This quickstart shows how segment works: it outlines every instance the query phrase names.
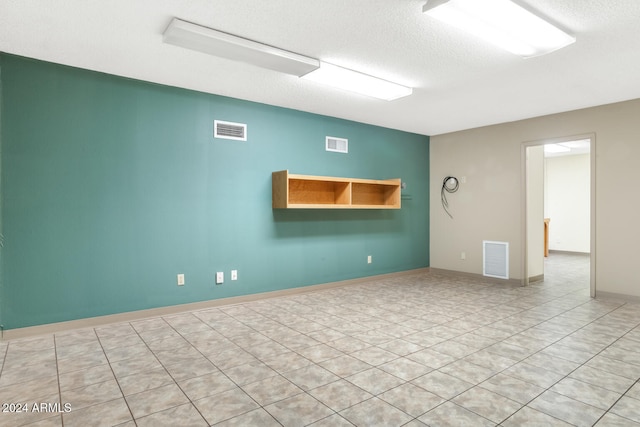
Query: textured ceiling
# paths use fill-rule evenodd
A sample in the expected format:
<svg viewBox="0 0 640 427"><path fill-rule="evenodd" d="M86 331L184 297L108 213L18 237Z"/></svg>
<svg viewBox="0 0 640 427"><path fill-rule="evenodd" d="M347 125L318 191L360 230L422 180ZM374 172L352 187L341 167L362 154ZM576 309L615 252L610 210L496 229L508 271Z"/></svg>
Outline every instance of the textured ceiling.
<svg viewBox="0 0 640 427"><path fill-rule="evenodd" d="M524 59L505 52L432 19L422 13L423 0L109 0L0 0L0 51L143 80L348 119L423 134L432 135L626 100L640 97L640 0L516 0L577 37L576 44L541 57ZM175 17L414 87L413 96L389 102L352 94L280 73L214 57L162 43L162 33L172 18Z"/></svg>

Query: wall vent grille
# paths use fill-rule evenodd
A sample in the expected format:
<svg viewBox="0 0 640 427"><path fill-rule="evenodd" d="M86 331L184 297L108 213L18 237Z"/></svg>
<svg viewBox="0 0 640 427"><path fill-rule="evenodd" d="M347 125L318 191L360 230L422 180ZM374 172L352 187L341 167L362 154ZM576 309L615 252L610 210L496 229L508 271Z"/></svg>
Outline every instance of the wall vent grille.
<svg viewBox="0 0 640 427"><path fill-rule="evenodd" d="M224 121L214 120L214 138L227 139L242 141L247 141L247 126L246 124L230 122Z"/></svg>
<svg viewBox="0 0 640 427"><path fill-rule="evenodd" d="M505 279L509 278L509 242L483 241L483 275L485 276Z"/></svg>
<svg viewBox="0 0 640 427"><path fill-rule="evenodd" d="M326 140L326 151L329 151L343 153L348 153L348 139L332 137L327 135Z"/></svg>

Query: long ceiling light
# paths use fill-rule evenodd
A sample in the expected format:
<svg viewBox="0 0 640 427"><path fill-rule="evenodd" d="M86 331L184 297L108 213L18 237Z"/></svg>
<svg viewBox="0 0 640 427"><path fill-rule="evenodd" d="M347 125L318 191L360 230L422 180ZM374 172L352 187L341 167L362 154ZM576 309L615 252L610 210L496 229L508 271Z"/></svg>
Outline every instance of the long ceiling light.
<svg viewBox="0 0 640 427"><path fill-rule="evenodd" d="M303 75L319 67L319 60L277 48L202 26L174 18L164 33L164 42L185 48L194 50L235 61L247 63L260 67L298 76Z"/></svg>
<svg viewBox="0 0 640 427"><path fill-rule="evenodd" d="M321 62L320 67L301 77L302 78L328 85L341 89L376 98L389 101L404 97L412 94L412 88L358 72L327 63Z"/></svg>
<svg viewBox="0 0 640 427"><path fill-rule="evenodd" d="M355 71L324 63L316 59L274 47L174 18L163 34L163 42L216 56L265 68L323 83L335 87L386 100L391 100L412 94L412 88L410 88Z"/></svg>
<svg viewBox="0 0 640 427"><path fill-rule="evenodd" d="M575 42L575 38L509 0L428 0L423 9L424 13L483 39L517 55L528 57L540 56L564 47Z"/></svg>

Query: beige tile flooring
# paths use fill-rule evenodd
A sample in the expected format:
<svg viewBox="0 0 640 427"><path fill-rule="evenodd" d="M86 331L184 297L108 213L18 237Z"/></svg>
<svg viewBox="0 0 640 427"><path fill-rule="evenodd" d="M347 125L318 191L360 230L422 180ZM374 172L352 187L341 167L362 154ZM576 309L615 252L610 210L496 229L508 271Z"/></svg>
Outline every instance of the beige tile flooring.
<svg viewBox="0 0 640 427"><path fill-rule="evenodd" d="M640 426L640 304L593 300L588 295L588 268L584 257L551 254L544 282L523 288L498 285L479 279L425 273L241 304L0 343L0 404L0 426L265 426L526 426Z"/></svg>

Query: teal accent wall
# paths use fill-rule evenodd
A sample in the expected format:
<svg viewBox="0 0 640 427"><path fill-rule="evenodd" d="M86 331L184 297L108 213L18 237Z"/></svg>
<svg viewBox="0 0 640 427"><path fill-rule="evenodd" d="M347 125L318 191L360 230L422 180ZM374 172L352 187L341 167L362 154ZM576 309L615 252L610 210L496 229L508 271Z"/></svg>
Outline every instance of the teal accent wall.
<svg viewBox="0 0 640 427"><path fill-rule="evenodd" d="M1 251L0 322L8 329L336 281L429 266L429 137L283 108L137 81L0 53L1 218L5 244ZM383 179L400 177L407 183L402 210L272 210L271 205L271 172L284 169L303 174ZM247 143L212 138L214 119L248 124ZM326 135L350 139L348 155L324 151ZM225 284L215 285L215 271L225 272ZM176 274L185 273L186 286L177 287ZM230 281L230 270L238 269L238 281ZM373 255L373 264L366 264L367 255Z"/></svg>

